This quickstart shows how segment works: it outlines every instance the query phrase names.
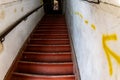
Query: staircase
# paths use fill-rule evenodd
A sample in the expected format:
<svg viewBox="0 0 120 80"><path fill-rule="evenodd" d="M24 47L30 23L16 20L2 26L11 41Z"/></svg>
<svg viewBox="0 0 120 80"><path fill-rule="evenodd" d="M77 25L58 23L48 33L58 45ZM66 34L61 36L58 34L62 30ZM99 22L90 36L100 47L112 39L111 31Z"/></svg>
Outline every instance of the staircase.
<svg viewBox="0 0 120 80"><path fill-rule="evenodd" d="M11 77L10 80L75 80L75 76L74 71L72 59L71 49L69 39L68 33L65 21L64 16L60 15L46 15L40 22L38 25L30 38L29 42L26 47L22 54L22 56L18 62L17 61L17 66L13 72Z"/></svg>

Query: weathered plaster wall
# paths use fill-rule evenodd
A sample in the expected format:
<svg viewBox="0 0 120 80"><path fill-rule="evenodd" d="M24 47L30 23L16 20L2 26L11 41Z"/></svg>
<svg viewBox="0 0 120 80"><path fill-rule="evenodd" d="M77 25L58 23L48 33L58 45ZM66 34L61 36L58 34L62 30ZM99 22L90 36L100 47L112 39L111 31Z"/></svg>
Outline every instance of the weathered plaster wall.
<svg viewBox="0 0 120 80"><path fill-rule="evenodd" d="M7 35L4 42L3 43L3 50L4 51L0 52L0 80L3 80L6 73L11 65L11 64L15 58L19 50L35 26L42 17L44 15L44 11L42 7L41 9L34 13L30 16L28 18L26 21L22 21L14 30ZM1 4L0 7L0 33L1 33L6 29L7 29L9 25L10 25L23 16L32 10L36 8L41 5L42 2L39 0L17 0L16 2L12 2L4 4Z"/></svg>
<svg viewBox="0 0 120 80"><path fill-rule="evenodd" d="M120 4L119 5L120 0L102 0L102 3L98 4L89 3L85 1L79 0L66 0L66 14L67 22L71 32L71 34L73 41L76 54L79 67L81 76L81 80L120 80L120 38L120 7L118 7ZM108 4L103 3L104 1L107 2L108 2L118 6L113 6Z"/></svg>

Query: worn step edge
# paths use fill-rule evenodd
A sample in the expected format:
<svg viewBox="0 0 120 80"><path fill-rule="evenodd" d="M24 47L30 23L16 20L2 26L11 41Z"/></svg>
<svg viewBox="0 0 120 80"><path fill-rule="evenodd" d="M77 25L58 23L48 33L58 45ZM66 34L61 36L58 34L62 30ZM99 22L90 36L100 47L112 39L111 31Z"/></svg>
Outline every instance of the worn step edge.
<svg viewBox="0 0 120 80"><path fill-rule="evenodd" d="M65 30L59 30L61 29L55 30L46 30L38 29L35 31L69 31L67 29Z"/></svg>
<svg viewBox="0 0 120 80"><path fill-rule="evenodd" d="M64 62L60 63L54 62L56 63L51 63L47 62L49 63L45 62L35 62L23 61L18 61L18 63L24 63L28 64L26 63L31 64L44 64L48 65L46 64L51 65L63 65L61 64L65 65L63 64L69 64L73 65L73 62Z"/></svg>
<svg viewBox="0 0 120 80"><path fill-rule="evenodd" d="M38 26L45 26L43 25L47 26L45 25L50 26L52 25L53 26L66 26L66 24L54 24L50 23L52 24L48 23L50 24L42 23Z"/></svg>
<svg viewBox="0 0 120 80"><path fill-rule="evenodd" d="M40 74L45 75L43 74L52 75L65 75L69 74L70 75L74 74L73 71L73 63L71 62L64 62L60 63L56 62L51 63L47 62L32 62L24 61L20 61L18 62L18 66L15 71L16 72L27 73L36 74Z"/></svg>
<svg viewBox="0 0 120 80"><path fill-rule="evenodd" d="M58 47L63 46L70 47L69 43L68 45L65 44L64 46L63 44L59 45L48 45L50 44L46 45L34 44L29 44L26 46L37 46L35 47L39 46L37 47L42 46L47 46L45 47L49 46L47 47L52 46L57 46L55 47L60 46Z"/></svg>
<svg viewBox="0 0 120 80"><path fill-rule="evenodd" d="M71 52L67 52L55 53L46 53L48 54L44 53L34 52L23 52L23 54L47 54L45 55L50 54L59 54L57 55L62 54L73 54Z"/></svg>
<svg viewBox="0 0 120 80"><path fill-rule="evenodd" d="M38 74L34 75L36 74L31 74L23 73L13 72L14 75L19 75L23 76L21 75L25 76L38 77L51 77L49 78L56 77L75 77L75 75L36 75Z"/></svg>
<svg viewBox="0 0 120 80"><path fill-rule="evenodd" d="M54 35L52 36L68 36L68 34L47 34L39 33L41 34L37 33L33 33L32 35L34 36L35 35L48 36L48 35L50 36Z"/></svg>
<svg viewBox="0 0 120 80"><path fill-rule="evenodd" d="M72 62L72 56L70 55L73 55L69 53L63 54L51 54L53 53L49 54L45 54L33 53L23 53L21 60L22 61L27 61L31 62L29 61L38 62L47 62L51 63L56 62L60 63L63 62Z"/></svg>
<svg viewBox="0 0 120 80"><path fill-rule="evenodd" d="M72 54L70 50L70 52L32 52L26 51L24 52L23 51L23 55L25 52L27 54L31 53L32 54Z"/></svg>

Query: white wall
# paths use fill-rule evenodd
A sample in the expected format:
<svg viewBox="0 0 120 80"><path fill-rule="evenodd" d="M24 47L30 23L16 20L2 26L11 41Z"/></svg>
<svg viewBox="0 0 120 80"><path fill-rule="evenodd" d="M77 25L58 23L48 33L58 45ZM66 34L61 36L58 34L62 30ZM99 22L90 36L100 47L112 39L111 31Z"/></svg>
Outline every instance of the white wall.
<svg viewBox="0 0 120 80"><path fill-rule="evenodd" d="M3 80L6 73L11 65L17 54L19 50L35 26L42 17L44 15L44 11L42 7L41 9L34 13L29 17L28 18L26 21L22 21L14 30L7 35L4 42L3 41L3 46L4 46L3 50L0 54L0 80ZM0 33L1 33L6 29L7 29L9 25L10 25L23 16L32 10L36 8L41 5L41 1L39 0L18 0L18 1L10 3L0 5Z"/></svg>
<svg viewBox="0 0 120 80"><path fill-rule="evenodd" d="M120 55L120 30L120 7L117 7L111 5L103 3L103 2L99 4L88 3L88 2L80 0L66 0L66 16L68 25L71 31L71 35L73 40L75 50L80 71L81 76L81 80L120 80ZM116 4L117 2L117 6L119 5L119 0L106 0L107 3L108 2L114 1L113 4Z"/></svg>

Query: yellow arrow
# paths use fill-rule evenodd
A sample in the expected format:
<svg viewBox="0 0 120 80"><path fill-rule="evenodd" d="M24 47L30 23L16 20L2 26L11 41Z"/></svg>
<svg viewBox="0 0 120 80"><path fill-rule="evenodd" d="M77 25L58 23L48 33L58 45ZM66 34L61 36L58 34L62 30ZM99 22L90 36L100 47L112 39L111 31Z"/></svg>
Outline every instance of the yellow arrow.
<svg viewBox="0 0 120 80"><path fill-rule="evenodd" d="M116 54L118 53L116 53L109 48L106 43L107 42L112 40L115 41L117 40L117 38L116 34L111 34L113 35L103 35L102 40L103 47L106 54L107 60L108 60L109 70L110 75L112 76L113 72L112 63L110 58L110 54L118 63L119 65L120 63L120 56L118 55Z"/></svg>

